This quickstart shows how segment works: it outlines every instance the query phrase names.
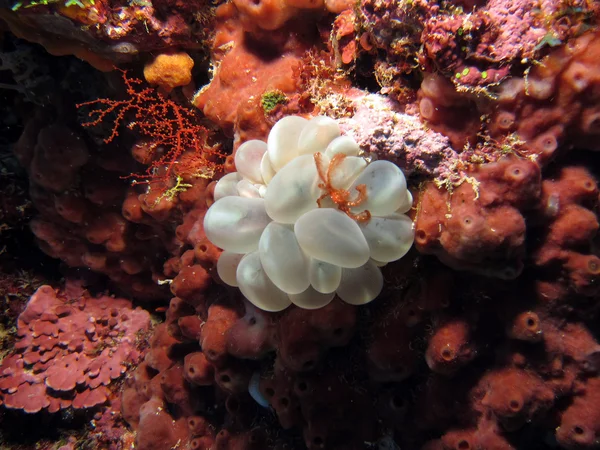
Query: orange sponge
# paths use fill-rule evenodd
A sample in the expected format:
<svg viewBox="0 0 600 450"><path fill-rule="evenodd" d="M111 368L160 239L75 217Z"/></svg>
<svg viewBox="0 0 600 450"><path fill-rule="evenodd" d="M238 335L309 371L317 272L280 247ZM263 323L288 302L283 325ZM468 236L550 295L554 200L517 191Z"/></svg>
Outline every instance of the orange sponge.
<svg viewBox="0 0 600 450"><path fill-rule="evenodd" d="M170 54L160 54L144 67L144 77L149 84L158 85L167 91L171 91L175 87L188 85L192 80L191 71L194 65L193 59L185 52Z"/></svg>

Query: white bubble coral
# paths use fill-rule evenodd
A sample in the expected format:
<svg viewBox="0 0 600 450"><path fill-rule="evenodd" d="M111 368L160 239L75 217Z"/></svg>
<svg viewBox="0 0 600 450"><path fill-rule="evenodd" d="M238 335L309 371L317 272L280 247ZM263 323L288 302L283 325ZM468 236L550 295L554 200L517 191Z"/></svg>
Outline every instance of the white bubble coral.
<svg viewBox="0 0 600 450"><path fill-rule="evenodd" d="M346 136L341 136L337 123L328 117L318 116L309 120L296 116L289 116L278 121L270 132L267 143L257 140L246 141L236 152L235 162L238 172L228 174L217 183L214 193L215 201L206 214L204 224L207 237L216 245L224 250L217 264L218 273L225 283L238 287L247 299L259 308L268 311L280 311L293 304L309 310L326 306L336 294L344 301L356 305L368 303L378 296L383 286L383 278L379 267L404 256L413 244L413 223L406 214L413 203L402 170L388 161L369 162L360 156L357 142Z"/></svg>

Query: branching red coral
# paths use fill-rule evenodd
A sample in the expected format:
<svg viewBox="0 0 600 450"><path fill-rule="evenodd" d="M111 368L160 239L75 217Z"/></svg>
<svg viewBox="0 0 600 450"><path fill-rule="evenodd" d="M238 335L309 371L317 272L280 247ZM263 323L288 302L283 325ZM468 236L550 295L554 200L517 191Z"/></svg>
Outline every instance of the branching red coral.
<svg viewBox="0 0 600 450"><path fill-rule="evenodd" d="M212 178L221 165L220 159L226 157L217 146L211 147L208 142L209 131L200 123L200 118L194 110L183 107L174 100L165 96L152 87L144 87L142 80L128 76L126 71L122 71L122 76L128 97L124 100L98 99L78 104L77 108L94 107L86 113L90 120L81 124L86 127L96 126L106 121L112 121L111 133L103 142L110 143L118 136L120 127L125 124L127 128L137 132L147 141L145 147L146 157L149 164L146 174L131 175L143 181L134 180L135 183L139 182L148 183L152 180L166 180L195 177L204 178ZM185 154L190 154L185 160L185 165L179 159Z"/></svg>

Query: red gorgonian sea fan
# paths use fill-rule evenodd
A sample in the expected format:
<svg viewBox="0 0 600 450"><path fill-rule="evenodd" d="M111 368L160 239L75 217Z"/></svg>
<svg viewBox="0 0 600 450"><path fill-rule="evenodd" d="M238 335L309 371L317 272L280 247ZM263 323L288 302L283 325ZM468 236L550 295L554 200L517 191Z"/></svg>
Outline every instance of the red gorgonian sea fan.
<svg viewBox="0 0 600 450"><path fill-rule="evenodd" d="M209 145L208 140L209 132L200 122L198 113L177 103L172 99L165 96L152 87L146 87L141 79L127 77L126 71L121 71L127 94L127 98L123 100L99 99L77 104L77 108L92 107L87 113L90 120L81 124L85 127L96 126L106 121L113 121L111 134L103 141L108 144L118 136L119 129L127 120L126 127L138 133L144 138L144 152L143 161L149 165L145 174L132 174L135 183L147 183L158 180L166 182L194 178L211 178L222 167L225 154L221 153L219 145Z"/></svg>

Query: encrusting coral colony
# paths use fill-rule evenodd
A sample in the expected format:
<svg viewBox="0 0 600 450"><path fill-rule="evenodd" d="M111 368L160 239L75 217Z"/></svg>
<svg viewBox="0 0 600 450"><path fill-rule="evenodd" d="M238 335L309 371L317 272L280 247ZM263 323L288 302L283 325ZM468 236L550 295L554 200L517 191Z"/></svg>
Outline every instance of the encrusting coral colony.
<svg viewBox="0 0 600 450"><path fill-rule="evenodd" d="M600 2L593 0L25 0L0 0L0 298L0 448L51 450L303 450L469 450L600 449Z"/></svg>

